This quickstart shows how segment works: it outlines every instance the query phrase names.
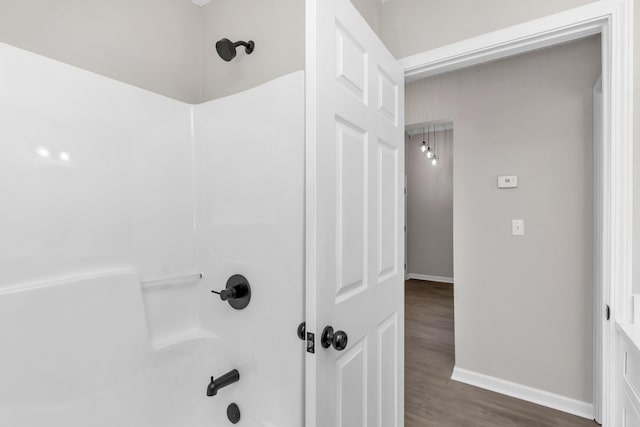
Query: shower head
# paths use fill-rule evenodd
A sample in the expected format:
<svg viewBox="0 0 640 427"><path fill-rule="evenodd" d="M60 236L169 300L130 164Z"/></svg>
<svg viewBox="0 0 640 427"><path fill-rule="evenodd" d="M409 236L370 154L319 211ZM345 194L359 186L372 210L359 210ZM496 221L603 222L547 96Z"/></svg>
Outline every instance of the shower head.
<svg viewBox="0 0 640 427"><path fill-rule="evenodd" d="M227 62L231 61L236 55L236 50L238 46L244 46L246 54L252 54L255 45L253 41L245 42L244 41L232 42L228 38L223 38L216 43L216 48L217 52L222 59Z"/></svg>

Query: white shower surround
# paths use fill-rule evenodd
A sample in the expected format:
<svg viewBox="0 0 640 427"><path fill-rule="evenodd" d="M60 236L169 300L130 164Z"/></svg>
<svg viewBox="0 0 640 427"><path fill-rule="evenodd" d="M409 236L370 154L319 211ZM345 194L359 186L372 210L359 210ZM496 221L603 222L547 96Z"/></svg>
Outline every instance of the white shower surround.
<svg viewBox="0 0 640 427"><path fill-rule="evenodd" d="M207 284L198 297L200 316L203 325L224 342L224 363L218 364L224 373L237 366L241 374L240 387L228 389L227 399L215 401L210 413L224 413L229 398L245 403L242 417L244 425L266 427L300 427L303 423L304 344L297 338L296 328L304 319L303 277L304 254L304 73L300 71L277 79L248 91L199 105L194 108L197 165L199 260ZM244 311L236 311L216 299L212 303L209 289L222 289L228 277L237 273L245 275L252 287L252 301Z"/></svg>
<svg viewBox="0 0 640 427"><path fill-rule="evenodd" d="M3 338L0 393L0 425L68 427L227 425L226 406L236 400L242 411L243 425L298 427L302 418L302 351L294 329L302 319L302 254L304 73L290 74L241 94L196 106L189 105L4 44L0 44L0 193L4 196L0 215L0 328ZM254 298L245 312L234 311L209 291L223 287L228 274L245 273L254 288ZM209 375L218 376L235 367L240 370L241 380L212 398L205 395ZM179 278L155 287L143 286L145 280ZM203 281L192 278L198 272L205 272Z"/></svg>

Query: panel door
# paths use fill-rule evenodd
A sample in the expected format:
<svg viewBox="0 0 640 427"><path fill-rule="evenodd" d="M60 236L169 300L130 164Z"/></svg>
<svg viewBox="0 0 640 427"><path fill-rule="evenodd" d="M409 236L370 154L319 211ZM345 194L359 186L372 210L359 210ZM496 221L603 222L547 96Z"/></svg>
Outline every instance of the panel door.
<svg viewBox="0 0 640 427"><path fill-rule="evenodd" d="M404 313L404 252L403 235L404 213L404 71L348 0L307 0L306 129L306 311L307 332L315 333L315 352L306 354L306 427L397 427L403 425ZM322 346L323 332L327 326L333 326L334 334L325 336L328 349ZM348 339L346 348L340 350L342 335L337 331L344 331Z"/></svg>

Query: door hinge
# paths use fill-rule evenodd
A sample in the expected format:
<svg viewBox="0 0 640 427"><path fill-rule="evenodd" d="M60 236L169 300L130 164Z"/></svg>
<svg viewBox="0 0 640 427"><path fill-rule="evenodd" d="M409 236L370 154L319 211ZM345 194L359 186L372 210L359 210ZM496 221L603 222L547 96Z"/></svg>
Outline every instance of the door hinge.
<svg viewBox="0 0 640 427"><path fill-rule="evenodd" d="M606 308L606 320L610 320L611 310L610 311L610 307L607 303Z"/></svg>

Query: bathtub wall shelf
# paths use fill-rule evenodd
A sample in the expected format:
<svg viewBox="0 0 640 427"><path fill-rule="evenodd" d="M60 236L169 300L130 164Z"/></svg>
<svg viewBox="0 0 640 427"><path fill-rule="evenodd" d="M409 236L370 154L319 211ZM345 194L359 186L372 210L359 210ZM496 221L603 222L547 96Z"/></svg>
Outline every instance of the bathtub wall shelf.
<svg viewBox="0 0 640 427"><path fill-rule="evenodd" d="M200 328L197 319L197 301L199 285L203 277L202 273L194 273L166 277L144 278L141 283L141 287L144 304L144 312L147 322L150 342L153 349L157 351L167 351L172 348L179 347L192 341L197 341L202 337L206 337L207 333Z"/></svg>
<svg viewBox="0 0 640 427"><path fill-rule="evenodd" d="M142 280L142 288L145 289L160 287L174 286L178 286L182 284L186 284L188 285L194 282L203 278L203 273L196 273L194 274L186 275L163 278L146 280Z"/></svg>

